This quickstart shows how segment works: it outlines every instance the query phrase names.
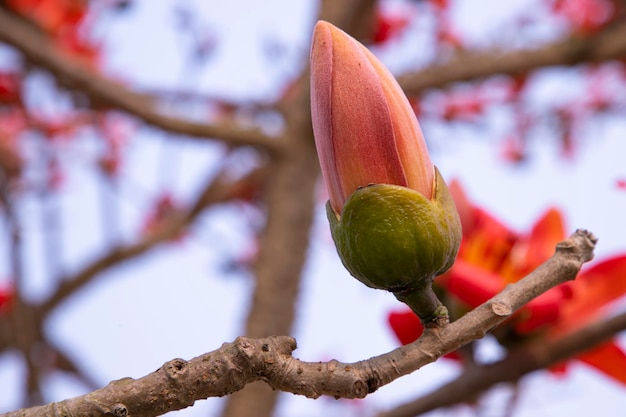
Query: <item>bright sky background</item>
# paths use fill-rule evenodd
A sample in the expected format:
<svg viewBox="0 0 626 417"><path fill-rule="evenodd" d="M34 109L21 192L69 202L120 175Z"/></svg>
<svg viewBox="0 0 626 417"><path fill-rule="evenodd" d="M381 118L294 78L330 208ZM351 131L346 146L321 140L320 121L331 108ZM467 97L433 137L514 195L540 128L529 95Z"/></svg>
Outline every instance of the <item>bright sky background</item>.
<svg viewBox="0 0 626 417"><path fill-rule="evenodd" d="M241 212L231 206L216 209L220 215L202 218L202 233L112 270L60 309L49 324L55 340L75 356L104 383L123 377L140 377L157 369L163 363L178 356L188 359L214 349L240 335L250 285L245 277L221 274L219 261L245 244L246 227L235 223ZM184 69L185 38L172 30L171 1L138 1L134 11L104 24L101 36L110 52L107 71L144 88L187 89L235 98L267 98L285 76L296 74L308 49L316 2L278 0L262 2L246 1L178 2L202 5L199 21L217 34L220 43L211 61L198 73ZM563 160L552 141L535 138L530 163L521 169L504 162L484 131L421 125L434 150L432 158L447 179L460 178L471 199L519 230L527 230L542 212L554 205L564 210L570 232L579 226L592 230L599 238L597 260L625 250L626 192L616 189L616 179L625 178L626 120L603 119L594 123L592 138L583 143L573 161ZM331 242L322 206L317 212L310 257L306 269L295 332L299 347L295 355L304 360L358 361L394 349L398 345L386 324L386 313L400 305L390 294L369 289L350 277L341 266ZM125 171L133 180L121 187L123 235L130 239L147 203L161 189L171 189L184 201L202 182L208 166L220 158L219 146L165 138L165 134L142 128L134 139ZM602 414L618 417L626 407L626 389L582 365L575 365L565 380L543 373L537 373L521 381L523 389L516 417ZM384 387L363 402L337 402L326 398L315 401L284 394L278 416L363 415L424 393L453 376L458 369L444 360ZM67 260L75 267L98 252L102 228L83 214L99 210L99 191L89 187L94 178L86 163L75 163L62 202L68 208L65 221L73 226L67 241ZM507 14L503 1L460 1L467 32L497 30L486 10L500 17ZM20 366L10 354L0 358L0 410L13 409ZM160 155L172 153L180 162L175 179L153 183ZM271 38L286 43L286 56L277 64L268 62L261 52L261 40ZM82 393L70 380L56 375L49 394L58 400ZM31 289L34 298L50 291L36 258L30 268L35 279ZM197 417L217 408L220 399L209 399L176 415ZM495 416L511 391L499 389L490 410ZM546 89L559 92L568 89L562 78L554 77ZM484 355L498 354L496 345L487 341ZM81 156L93 151L87 141ZM525 0L515 4L536 4L538 0ZM473 415L466 408L455 416ZM36 242L37 230L27 232ZM391 69L406 64L389 62ZM444 411L431 416L454 415ZM476 34L476 43L484 41ZM34 257L38 249L30 248Z"/></svg>

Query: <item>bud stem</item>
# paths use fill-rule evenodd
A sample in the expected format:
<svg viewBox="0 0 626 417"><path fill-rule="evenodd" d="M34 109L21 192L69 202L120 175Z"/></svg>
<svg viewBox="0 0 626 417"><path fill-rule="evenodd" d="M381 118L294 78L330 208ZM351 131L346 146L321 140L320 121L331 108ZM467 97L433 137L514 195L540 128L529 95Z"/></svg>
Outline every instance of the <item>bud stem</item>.
<svg viewBox="0 0 626 417"><path fill-rule="evenodd" d="M449 317L447 309L440 301L432 289L430 281L428 285L415 289L394 293L395 297L400 301L408 305L411 309L420 319L425 328L434 328L443 327L449 324Z"/></svg>

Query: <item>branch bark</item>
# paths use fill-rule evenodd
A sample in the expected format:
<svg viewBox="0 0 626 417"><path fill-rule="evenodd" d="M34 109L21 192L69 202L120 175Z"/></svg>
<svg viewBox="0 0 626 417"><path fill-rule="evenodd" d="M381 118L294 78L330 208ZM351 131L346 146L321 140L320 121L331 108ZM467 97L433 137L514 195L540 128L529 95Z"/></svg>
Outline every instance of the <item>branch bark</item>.
<svg viewBox="0 0 626 417"><path fill-rule="evenodd" d="M489 331L509 317L513 312L548 289L574 278L584 263L592 259L596 240L592 234L583 230L579 230L564 242L559 243L553 256L521 281L508 286L500 293L460 319L443 328L428 331L417 341L371 359L352 363L342 363L335 360L315 363L300 361L291 355L296 346L294 338L282 336L254 339L241 337L217 350L188 361L177 359L168 362L155 372L140 379L124 378L86 395L57 403L1 414L0 417L17 417L65 415L98 416L154 416L193 405L196 400L216 396L229 395L253 381L265 381L271 388L314 398L325 395L341 398L362 398L400 377L408 374L471 341L481 338Z"/></svg>
<svg viewBox="0 0 626 417"><path fill-rule="evenodd" d="M255 285L246 321L245 334L250 337L263 337L280 334L290 334L294 319L297 299L299 295L301 272L305 262L309 240L309 231L313 220L315 183L318 176L318 163L313 147L311 126L295 115L288 114L286 131L291 140L281 156L273 158L265 184L267 223L260 240L258 257L253 267ZM222 413L223 417L255 417L270 416L277 400L278 392L270 390L263 384L254 384L229 398ZM308 114L308 106L293 106L293 111Z"/></svg>
<svg viewBox="0 0 626 417"><path fill-rule="evenodd" d="M551 341L542 340L511 352L502 360L486 365L470 367L451 382L440 387L435 391L417 399L406 403L386 412L381 413L377 417L414 417L441 407L446 407L473 400L493 386L502 382L509 382L514 383L527 374L537 370L547 368L592 348L609 339L617 333L626 329L626 312L612 318L590 324L581 329L559 339Z"/></svg>

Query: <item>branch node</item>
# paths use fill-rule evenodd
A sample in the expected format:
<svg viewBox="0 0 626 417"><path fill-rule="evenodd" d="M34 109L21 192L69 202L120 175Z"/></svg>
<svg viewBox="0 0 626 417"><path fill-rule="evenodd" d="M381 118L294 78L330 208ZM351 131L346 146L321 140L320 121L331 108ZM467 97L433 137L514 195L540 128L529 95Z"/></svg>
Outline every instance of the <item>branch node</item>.
<svg viewBox="0 0 626 417"><path fill-rule="evenodd" d="M353 387L354 398L359 398L361 399L366 397L369 392L367 385L363 380L359 379L360 380L355 381Z"/></svg>
<svg viewBox="0 0 626 417"><path fill-rule="evenodd" d="M128 415L128 409L125 405L120 403L117 403L113 405L112 409L112 413L114 417L127 417Z"/></svg>
<svg viewBox="0 0 626 417"><path fill-rule="evenodd" d="M504 303L500 301L496 301L491 304L491 308L494 314L501 317L506 317L511 315L512 314L512 310L511 306L506 303Z"/></svg>
<svg viewBox="0 0 626 417"><path fill-rule="evenodd" d="M180 378L181 376L187 373L187 361L177 358L168 362L163 365L163 369L166 375L169 379L176 380Z"/></svg>
<svg viewBox="0 0 626 417"><path fill-rule="evenodd" d="M293 351L297 348L297 343L295 338L288 336L279 336L271 339L275 342L275 350L281 354L291 355Z"/></svg>
<svg viewBox="0 0 626 417"><path fill-rule="evenodd" d="M367 380L368 394L377 391L380 386L382 385L382 381L377 377L372 377Z"/></svg>
<svg viewBox="0 0 626 417"><path fill-rule="evenodd" d="M429 358L429 362L433 362L442 356L442 352L440 351L433 351L419 347L418 350L421 353L426 357Z"/></svg>
<svg viewBox="0 0 626 417"><path fill-rule="evenodd" d="M557 252L563 253L571 258L575 258L581 264L592 260L594 255L593 251L598 240L592 233L585 229L577 229L568 239L557 244L556 248Z"/></svg>
<svg viewBox="0 0 626 417"><path fill-rule="evenodd" d="M251 340L245 337L237 337L234 343L238 350L243 353L246 357L250 358L254 355L255 347L254 343L251 342Z"/></svg>

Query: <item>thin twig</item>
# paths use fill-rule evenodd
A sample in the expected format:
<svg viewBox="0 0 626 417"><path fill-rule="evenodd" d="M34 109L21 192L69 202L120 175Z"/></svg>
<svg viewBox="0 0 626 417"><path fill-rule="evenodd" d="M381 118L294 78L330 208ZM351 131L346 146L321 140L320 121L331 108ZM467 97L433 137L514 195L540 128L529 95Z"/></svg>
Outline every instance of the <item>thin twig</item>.
<svg viewBox="0 0 626 417"><path fill-rule="evenodd" d="M407 95L418 95L425 90L431 88L440 88L456 82L475 80L496 75L517 75L536 69L554 66L567 66L587 62L599 62L624 57L626 53L626 23L622 21L601 31L587 36L575 35L531 49L512 51L497 50L477 51L466 51L454 56L442 63L431 65L415 72L402 75L398 77L398 81Z"/></svg>
<svg viewBox="0 0 626 417"><path fill-rule="evenodd" d="M16 212L14 196L11 192L11 180L4 169L0 169L0 201L3 207L9 231L10 265L13 284L13 305L8 318L9 325L8 329L12 338L13 344L18 350L22 356L26 365L26 389L24 395L23 404L30 405L40 403L43 399L39 378L38 370L32 354L33 341L39 340L39 328L31 325L37 321L37 313L28 306L23 296L24 276L22 245L22 237L19 219Z"/></svg>
<svg viewBox="0 0 626 417"><path fill-rule="evenodd" d="M378 417L414 417L441 407L446 407L472 400L496 384L504 382L514 382L531 372L549 367L583 352L609 339L619 332L626 330L626 312L615 317L590 324L566 336L554 341L542 340L516 350L510 353L502 360L489 364L476 367L469 369L449 383L442 386L433 392L378 415Z"/></svg>
<svg viewBox="0 0 626 417"><path fill-rule="evenodd" d="M181 210L171 215L167 220L160 224L150 233L134 244L114 247L110 251L89 264L72 277L67 277L63 279L53 295L43 303L40 310L44 314L52 310L77 291L90 282L102 272L114 266L143 254L159 244L176 237L198 217L208 206L236 198L238 190L250 182L256 182L261 180L263 170L259 168L250 172L245 176L234 181L227 180L225 171L209 181L203 190L187 210Z"/></svg>

